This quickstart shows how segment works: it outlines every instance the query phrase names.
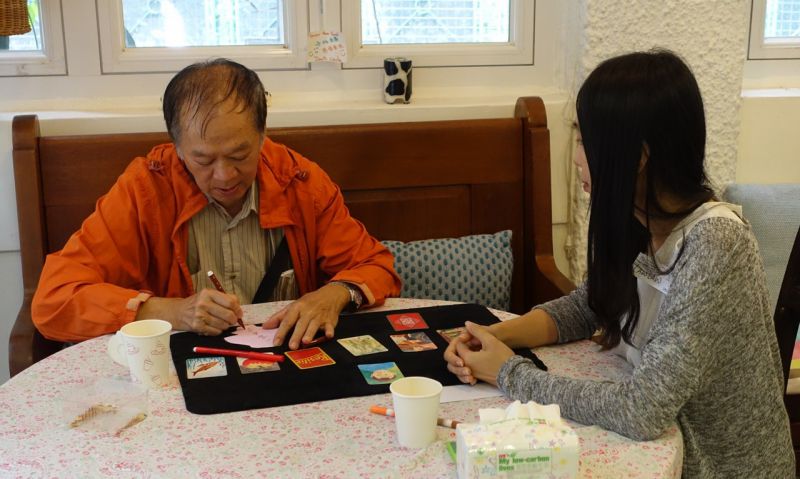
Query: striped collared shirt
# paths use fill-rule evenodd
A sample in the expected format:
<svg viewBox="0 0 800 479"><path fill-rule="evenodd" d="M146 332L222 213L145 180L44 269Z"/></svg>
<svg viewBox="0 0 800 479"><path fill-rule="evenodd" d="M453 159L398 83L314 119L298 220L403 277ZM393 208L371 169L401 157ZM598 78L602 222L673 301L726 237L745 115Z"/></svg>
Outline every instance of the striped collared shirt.
<svg viewBox="0 0 800 479"><path fill-rule="evenodd" d="M259 225L258 204L258 189L254 184L249 190L241 210L234 218L222 206L209 196L209 204L189 220L189 230L187 263L191 274L195 292L207 288L214 288L207 275L207 271L213 271L227 292L237 296L241 304L250 304L265 274L267 267L284 235L283 228L265 230ZM294 299L298 297L293 271L289 270L282 274L275 295L269 299Z"/></svg>

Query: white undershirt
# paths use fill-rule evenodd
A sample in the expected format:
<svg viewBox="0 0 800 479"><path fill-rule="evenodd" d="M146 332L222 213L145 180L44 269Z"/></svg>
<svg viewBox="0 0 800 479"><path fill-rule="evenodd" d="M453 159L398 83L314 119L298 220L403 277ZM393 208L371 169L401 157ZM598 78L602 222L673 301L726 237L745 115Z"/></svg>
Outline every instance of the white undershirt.
<svg viewBox="0 0 800 479"><path fill-rule="evenodd" d="M656 274L648 274L641 265L653 265L652 258L645 254L640 254L634 264L634 273L637 278L637 287L640 305L639 320L631 338L632 346L622 340L612 351L623 357L635 367L641 363L641 350L646 343L651 327L656 320L662 304L668 293L672 282L672 273L660 275ZM656 252L655 256L658 266L662 271L668 269L676 261L685 237L698 222L709 218L718 217L729 218L743 224L741 206L720 202L709 202L701 205L679 223Z"/></svg>

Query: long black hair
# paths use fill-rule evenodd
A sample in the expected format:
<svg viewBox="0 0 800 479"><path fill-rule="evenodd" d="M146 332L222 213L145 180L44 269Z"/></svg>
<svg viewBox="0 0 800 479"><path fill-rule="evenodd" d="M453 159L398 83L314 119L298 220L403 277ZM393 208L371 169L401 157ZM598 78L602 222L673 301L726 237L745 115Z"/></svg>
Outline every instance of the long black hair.
<svg viewBox="0 0 800 479"><path fill-rule="evenodd" d="M261 133L265 130L267 113L266 94L263 84L255 72L236 62L223 58L219 58L188 65L171 79L164 93L162 108L169 135L175 144L179 142L180 134L187 123L200 117L201 125L201 134L205 135L205 130L217 106L232 98L234 107L238 112L249 111L252 117L254 128Z"/></svg>
<svg viewBox="0 0 800 479"><path fill-rule="evenodd" d="M696 81L689 67L674 53L664 50L637 52L608 59L591 72L579 91L576 101L578 121L591 178L590 213L588 236L588 275L587 282L589 306L600 317L603 347L612 348L622 339L629 343L639 317L639 299L632 265L639 253L647 251L650 242L649 223L650 218L677 218L685 216L699 205L713 197L704 168L706 129L702 98ZM641 167L644 171L646 191L644 205L638 208L647 220L644 226L634 216L636 189ZM658 199L660 193L681 201L681 211L666 211Z"/></svg>

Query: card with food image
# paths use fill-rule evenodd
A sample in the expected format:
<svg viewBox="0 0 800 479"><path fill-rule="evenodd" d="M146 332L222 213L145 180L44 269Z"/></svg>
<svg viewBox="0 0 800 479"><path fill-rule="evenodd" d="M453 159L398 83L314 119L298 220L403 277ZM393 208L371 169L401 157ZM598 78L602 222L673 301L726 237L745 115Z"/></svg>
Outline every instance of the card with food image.
<svg viewBox="0 0 800 479"><path fill-rule="evenodd" d="M331 365L336 362L319 347L315 347L313 348L304 349L293 351L288 351L284 354L300 369L307 369Z"/></svg>
<svg viewBox="0 0 800 479"><path fill-rule="evenodd" d="M402 373L397 366L395 362L384 362L386 363L363 364L357 365L360 371L367 383L372 385L389 384L398 379L404 377Z"/></svg>
<svg viewBox="0 0 800 479"><path fill-rule="evenodd" d="M370 335L364 335L360 336L345 338L337 340L342 346L355 356L359 356L381 352L386 352L389 350Z"/></svg>
<svg viewBox="0 0 800 479"><path fill-rule="evenodd" d="M247 374L272 371L276 371L280 369L279 363L275 362L256 359L237 357L236 359L242 374Z"/></svg>
<svg viewBox="0 0 800 479"><path fill-rule="evenodd" d="M413 332L404 334L390 335L390 337L403 352L417 352L437 349L437 347L427 335L425 332Z"/></svg>
<svg viewBox="0 0 800 479"><path fill-rule="evenodd" d="M456 328L440 329L436 331L448 344L454 339L458 337L466 329L463 327L454 327Z"/></svg>
<svg viewBox="0 0 800 479"><path fill-rule="evenodd" d="M399 314L393 314L387 315L387 317L395 331L411 330L416 329L426 329L429 327L422 317L419 313L401 313Z"/></svg>
<svg viewBox="0 0 800 479"><path fill-rule="evenodd" d="M217 357L212 357L190 358L186 359L186 370L188 379L195 379L212 377L227 376L227 370L224 357L219 356Z"/></svg>

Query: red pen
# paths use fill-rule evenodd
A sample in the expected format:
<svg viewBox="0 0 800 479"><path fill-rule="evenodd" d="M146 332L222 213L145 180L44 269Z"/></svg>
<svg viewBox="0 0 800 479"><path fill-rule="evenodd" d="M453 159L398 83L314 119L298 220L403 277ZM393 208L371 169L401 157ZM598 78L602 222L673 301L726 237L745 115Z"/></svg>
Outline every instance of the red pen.
<svg viewBox="0 0 800 479"><path fill-rule="evenodd" d="M226 293L226 292L216 276L212 271L208 271L207 274L209 278L217 290L222 293ZM246 329L242 319L237 317L238 324L244 329Z"/></svg>
<svg viewBox="0 0 800 479"><path fill-rule="evenodd" d="M195 353L206 354L212 354L224 356L240 357L272 362L283 362L285 358L284 356L280 354L264 353L226 349L203 347L197 346L192 348Z"/></svg>

